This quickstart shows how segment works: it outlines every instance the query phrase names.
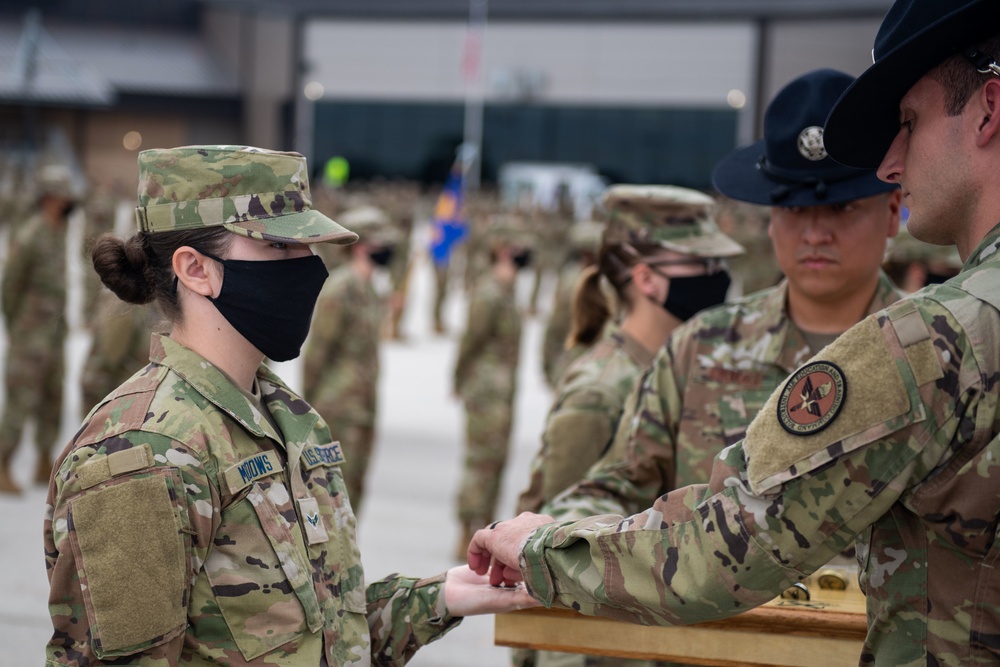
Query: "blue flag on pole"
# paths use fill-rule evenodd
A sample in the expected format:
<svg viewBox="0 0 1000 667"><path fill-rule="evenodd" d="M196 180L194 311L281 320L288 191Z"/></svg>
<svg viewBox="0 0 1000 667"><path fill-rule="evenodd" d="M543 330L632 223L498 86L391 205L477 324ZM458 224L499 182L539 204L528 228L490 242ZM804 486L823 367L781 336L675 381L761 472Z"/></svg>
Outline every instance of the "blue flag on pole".
<svg viewBox="0 0 1000 667"><path fill-rule="evenodd" d="M462 196L463 188L463 181L461 168L456 161L456 165L452 168L439 196L435 209L430 253L433 260L437 265L447 264L454 246L460 242L466 237L468 228L464 215Z"/></svg>

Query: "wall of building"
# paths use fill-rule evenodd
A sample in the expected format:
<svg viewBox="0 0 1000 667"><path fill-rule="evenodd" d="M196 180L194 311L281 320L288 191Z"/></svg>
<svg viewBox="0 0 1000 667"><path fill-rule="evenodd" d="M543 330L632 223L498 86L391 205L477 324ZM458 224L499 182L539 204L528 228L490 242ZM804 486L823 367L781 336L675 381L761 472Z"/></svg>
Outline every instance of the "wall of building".
<svg viewBox="0 0 1000 667"><path fill-rule="evenodd" d="M491 22L486 29L479 60L470 55L465 22L316 19L308 21L303 30L304 81L320 85L323 92L314 116L314 163L332 154L355 154L360 173L385 168L402 175L438 173L462 137L462 108L469 91L481 91L486 107L484 131L484 177L489 179L503 158L595 162L617 177L708 187L708 173L715 160L733 147L758 138L765 103L789 80L811 69L827 66L857 74L865 68L880 19L694 22ZM470 69L481 76L477 84L468 76ZM742 109L733 95L746 97Z"/></svg>
<svg viewBox="0 0 1000 667"><path fill-rule="evenodd" d="M767 75L764 87L765 99L769 99L788 82L803 73L820 68L834 68L856 76L872 64L871 49L882 18L828 19L820 21L776 21L770 25L768 45L764 56L767 64Z"/></svg>
<svg viewBox="0 0 1000 667"><path fill-rule="evenodd" d="M513 101L527 98L547 104L727 107L727 93L734 88L745 91L752 81L753 65L748 58L755 34L750 23L603 24L593 23L490 23L486 30L481 62L487 101ZM305 52L309 67L308 78L323 84L326 98L345 99L428 101L464 100L463 55L467 29L463 23L313 20L305 29Z"/></svg>

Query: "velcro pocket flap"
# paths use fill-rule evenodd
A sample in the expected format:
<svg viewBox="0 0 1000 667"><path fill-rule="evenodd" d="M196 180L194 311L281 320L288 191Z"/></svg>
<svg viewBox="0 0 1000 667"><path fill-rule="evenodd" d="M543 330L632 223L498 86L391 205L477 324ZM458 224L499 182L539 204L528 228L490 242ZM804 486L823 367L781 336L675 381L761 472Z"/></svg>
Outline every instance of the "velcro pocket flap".
<svg viewBox="0 0 1000 667"><path fill-rule="evenodd" d="M78 566L95 652L100 659L128 655L168 641L184 631L187 621L185 599L187 554L182 526L170 488L168 468L164 473L132 478L81 495L69 503L70 538Z"/></svg>
<svg viewBox="0 0 1000 667"><path fill-rule="evenodd" d="M773 394L748 429L744 447L748 462L748 477L753 492L762 494L790 480L811 472L846 452L856 450L905 426L922 420L926 417L922 404L912 399L908 387L916 387L909 365L892 353L876 319L868 318L839 337L816 359L838 365L842 370L845 388L842 406L826 428L805 434L788 432L783 426L779 412L782 397L790 391L791 380Z"/></svg>

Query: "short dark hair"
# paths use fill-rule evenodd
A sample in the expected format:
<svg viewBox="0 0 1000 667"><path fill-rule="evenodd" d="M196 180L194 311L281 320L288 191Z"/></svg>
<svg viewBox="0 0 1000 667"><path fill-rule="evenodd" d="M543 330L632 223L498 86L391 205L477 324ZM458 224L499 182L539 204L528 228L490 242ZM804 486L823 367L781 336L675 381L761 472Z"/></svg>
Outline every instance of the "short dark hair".
<svg viewBox="0 0 1000 667"><path fill-rule="evenodd" d="M992 74L984 74L980 72L962 54L956 54L943 62L931 72L932 77L944 87L947 97L946 107L948 115L955 116L961 114L972 96ZM1000 61L1000 33L973 46L974 49L996 61Z"/></svg>

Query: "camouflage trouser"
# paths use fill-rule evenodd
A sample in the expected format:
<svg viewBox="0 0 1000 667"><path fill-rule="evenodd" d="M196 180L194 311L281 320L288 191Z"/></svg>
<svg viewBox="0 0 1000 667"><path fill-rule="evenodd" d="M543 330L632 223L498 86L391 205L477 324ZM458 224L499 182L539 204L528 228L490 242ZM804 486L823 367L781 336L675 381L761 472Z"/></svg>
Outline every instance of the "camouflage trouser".
<svg viewBox="0 0 1000 667"><path fill-rule="evenodd" d="M502 474L507 460L512 423L513 397L493 397L490 401L478 397L465 399L466 415L466 438L464 462L457 502L457 515L461 521L476 525L484 525L492 521L496 508Z"/></svg>
<svg viewBox="0 0 1000 667"><path fill-rule="evenodd" d="M444 331L443 312L443 308L447 295L449 275L449 263L442 264L434 263L435 289L433 307L433 324L436 331Z"/></svg>
<svg viewBox="0 0 1000 667"><path fill-rule="evenodd" d="M0 456L9 455L15 450L21 438L23 427L28 418L35 418L37 425L35 444L39 451L50 453L59 434L63 390L63 345L40 346L30 350L25 350L15 343L11 345L6 372L6 403L0 425Z"/></svg>
<svg viewBox="0 0 1000 667"><path fill-rule="evenodd" d="M353 511L356 516L360 514L365 488L365 481L373 450L374 436L374 430L373 426L333 421L329 425L334 438L340 442L345 460L341 465L341 469Z"/></svg>

